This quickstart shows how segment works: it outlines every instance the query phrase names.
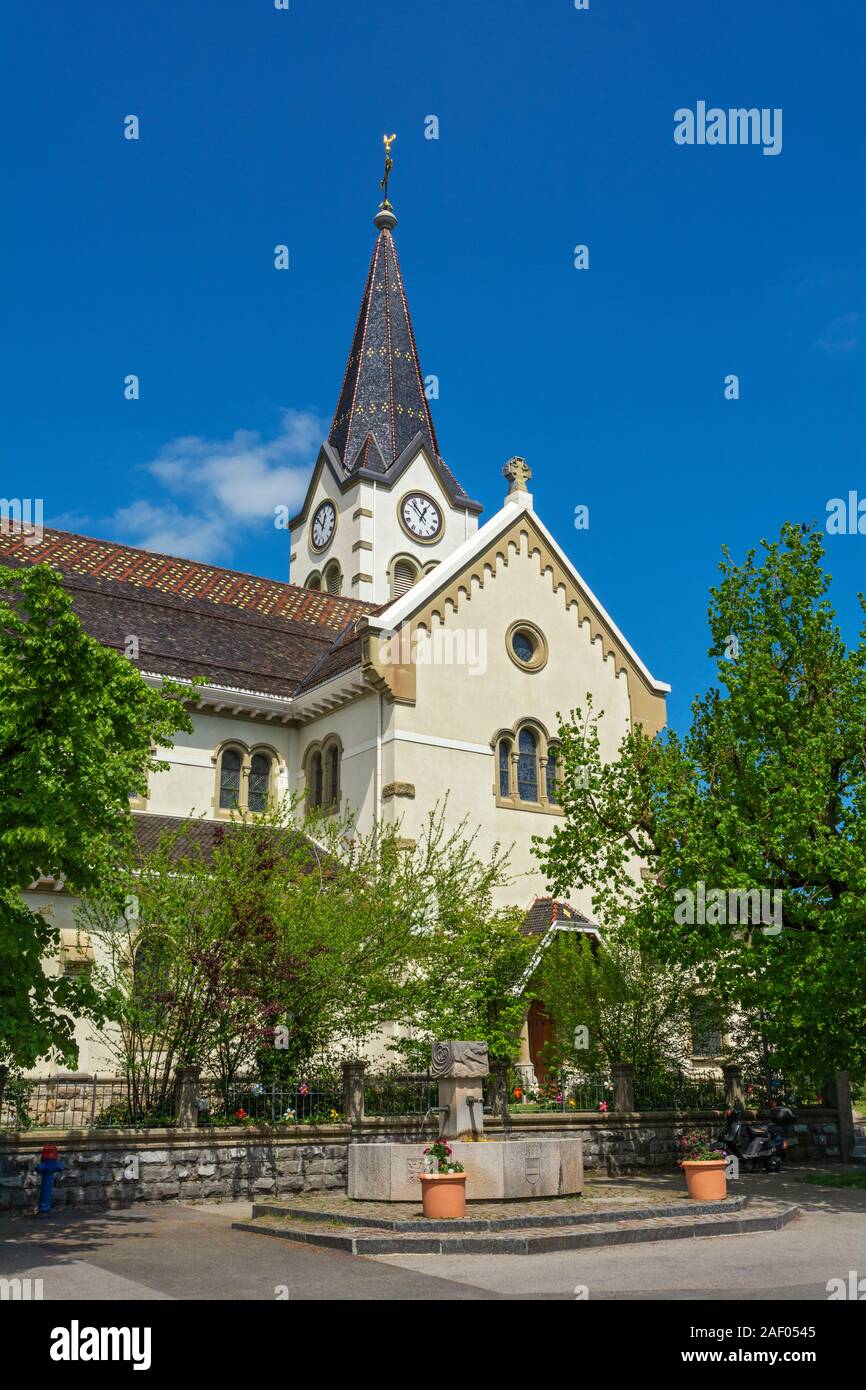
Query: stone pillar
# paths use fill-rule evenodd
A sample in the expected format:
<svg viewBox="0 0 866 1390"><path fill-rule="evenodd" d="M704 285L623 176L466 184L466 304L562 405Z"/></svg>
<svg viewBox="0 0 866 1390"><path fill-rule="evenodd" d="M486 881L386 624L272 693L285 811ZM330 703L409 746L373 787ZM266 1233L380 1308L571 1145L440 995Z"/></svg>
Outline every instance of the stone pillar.
<svg viewBox="0 0 866 1390"><path fill-rule="evenodd" d="M827 1100L836 1107L840 1155L843 1162L850 1162L856 1141L849 1079L847 1071L836 1071L833 1077L832 1088Z"/></svg>
<svg viewBox="0 0 866 1390"><path fill-rule="evenodd" d="M176 1069L175 1086L175 1107L176 1129L187 1130L196 1128L198 1124L198 1097L201 1068L197 1066L181 1066Z"/></svg>
<svg viewBox="0 0 866 1390"><path fill-rule="evenodd" d="M483 1105L482 1078L442 1078L439 1082L439 1104L445 1112L439 1115L439 1134L441 1138L454 1139L469 1137L473 1139L479 1138L483 1131Z"/></svg>
<svg viewBox="0 0 866 1390"><path fill-rule="evenodd" d="M344 1120L353 1125L358 1124L364 1119L364 1092L365 1062L358 1060L342 1062L342 1080L343 1112Z"/></svg>
<svg viewBox="0 0 866 1390"><path fill-rule="evenodd" d="M448 1041L433 1043L430 1077L438 1080L439 1104L443 1112L439 1116L439 1136L451 1140L465 1134L478 1139L483 1132L483 1078L489 1074L487 1043Z"/></svg>
<svg viewBox="0 0 866 1390"><path fill-rule="evenodd" d="M723 1064L723 1070L726 1106L731 1109L736 1105L744 1106L744 1096L742 1072L742 1067L735 1063Z"/></svg>
<svg viewBox="0 0 866 1390"><path fill-rule="evenodd" d="M618 1063L611 1066L614 1095L613 1093L613 1108L616 1113L632 1113L634 1109L634 1065L627 1063Z"/></svg>

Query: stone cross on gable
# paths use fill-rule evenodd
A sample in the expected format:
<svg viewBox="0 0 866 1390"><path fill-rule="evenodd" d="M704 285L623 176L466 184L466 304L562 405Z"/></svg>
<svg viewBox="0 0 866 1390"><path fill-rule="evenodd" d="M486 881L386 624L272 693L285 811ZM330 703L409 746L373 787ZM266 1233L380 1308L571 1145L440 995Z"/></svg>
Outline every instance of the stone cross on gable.
<svg viewBox="0 0 866 1390"><path fill-rule="evenodd" d="M527 464L524 458L516 456L508 460L503 468L503 475L510 483L510 492L527 490L526 484L532 476L532 471Z"/></svg>

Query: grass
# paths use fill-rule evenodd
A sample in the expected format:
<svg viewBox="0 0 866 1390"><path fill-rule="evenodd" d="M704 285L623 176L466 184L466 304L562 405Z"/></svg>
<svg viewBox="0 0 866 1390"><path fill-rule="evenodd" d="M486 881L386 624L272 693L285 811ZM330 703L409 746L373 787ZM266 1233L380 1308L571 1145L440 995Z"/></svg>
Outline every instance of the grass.
<svg viewBox="0 0 866 1390"><path fill-rule="evenodd" d="M809 1184L839 1188L854 1188L866 1190L866 1171L860 1172L836 1174L810 1173L802 1176L799 1180Z"/></svg>

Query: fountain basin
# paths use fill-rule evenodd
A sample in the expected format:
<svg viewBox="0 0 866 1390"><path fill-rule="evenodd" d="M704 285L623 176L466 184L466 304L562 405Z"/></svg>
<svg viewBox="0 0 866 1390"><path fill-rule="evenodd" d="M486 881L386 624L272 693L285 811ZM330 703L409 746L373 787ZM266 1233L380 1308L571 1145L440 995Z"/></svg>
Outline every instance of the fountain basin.
<svg viewBox="0 0 866 1390"><path fill-rule="evenodd" d="M544 1198L579 1194L583 1187L583 1143L581 1138L499 1139L479 1143L449 1140L455 1161L462 1163L467 1174L466 1201ZM420 1175L424 1168L424 1143L371 1143L350 1143L348 1159L348 1196L358 1200L419 1202L421 1197Z"/></svg>

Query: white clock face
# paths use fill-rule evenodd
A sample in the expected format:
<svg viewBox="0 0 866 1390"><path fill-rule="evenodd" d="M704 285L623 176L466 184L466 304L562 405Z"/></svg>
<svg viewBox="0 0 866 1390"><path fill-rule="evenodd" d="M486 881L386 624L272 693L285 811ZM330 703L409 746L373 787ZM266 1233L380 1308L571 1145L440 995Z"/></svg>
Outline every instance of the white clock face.
<svg viewBox="0 0 866 1390"><path fill-rule="evenodd" d="M442 515L438 506L431 498L421 493L413 493L404 497L400 505L400 515L404 526L409 533L420 540L429 541L436 539L442 531Z"/></svg>
<svg viewBox="0 0 866 1390"><path fill-rule="evenodd" d="M312 525L312 542L315 550L322 550L329 544L334 532L336 521L336 513L332 502L324 502L316 511Z"/></svg>

